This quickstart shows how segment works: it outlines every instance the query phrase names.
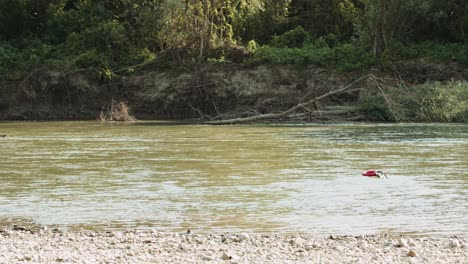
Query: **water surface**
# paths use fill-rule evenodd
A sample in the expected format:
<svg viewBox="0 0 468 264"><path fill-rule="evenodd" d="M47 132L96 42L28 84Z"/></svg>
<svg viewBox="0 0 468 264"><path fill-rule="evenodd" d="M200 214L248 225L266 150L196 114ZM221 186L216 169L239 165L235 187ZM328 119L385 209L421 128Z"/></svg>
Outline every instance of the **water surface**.
<svg viewBox="0 0 468 264"><path fill-rule="evenodd" d="M56 225L73 228L83 227L101 230L136 228L151 228L169 231L177 231L190 228L202 232L257 232L261 233L366 234L387 232L429 234L467 234L468 225L465 219L468 214L468 124L372 124L212 126L155 122L144 122L131 125L115 125L90 122L13 122L0 124L0 134L7 134L6 138L0 138L0 219L28 219L40 225ZM363 170L376 168L386 170L391 177L387 180L370 179L359 175Z"/></svg>

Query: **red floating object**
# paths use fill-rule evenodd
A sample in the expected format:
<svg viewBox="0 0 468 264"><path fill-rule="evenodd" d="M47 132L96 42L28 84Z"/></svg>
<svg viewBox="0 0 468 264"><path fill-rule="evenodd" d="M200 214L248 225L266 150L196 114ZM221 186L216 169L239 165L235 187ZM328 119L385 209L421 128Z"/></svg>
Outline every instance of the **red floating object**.
<svg viewBox="0 0 468 264"><path fill-rule="evenodd" d="M373 177L384 178L388 178L384 171L380 170L369 170L364 172L363 171L362 176Z"/></svg>

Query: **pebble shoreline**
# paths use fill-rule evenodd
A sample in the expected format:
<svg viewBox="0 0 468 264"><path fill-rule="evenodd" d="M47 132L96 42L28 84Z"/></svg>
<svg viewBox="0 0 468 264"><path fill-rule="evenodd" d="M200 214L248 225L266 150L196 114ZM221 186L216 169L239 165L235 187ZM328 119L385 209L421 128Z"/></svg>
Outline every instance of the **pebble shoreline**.
<svg viewBox="0 0 468 264"><path fill-rule="evenodd" d="M200 234L189 231L182 233L132 230L121 232L67 231L43 228L38 231L20 227L0 229L0 263L233 263L390 263L468 263L466 241L460 237L418 237L386 235L356 236L334 236L322 237L302 235L291 236L281 235L261 235L244 233L236 234Z"/></svg>

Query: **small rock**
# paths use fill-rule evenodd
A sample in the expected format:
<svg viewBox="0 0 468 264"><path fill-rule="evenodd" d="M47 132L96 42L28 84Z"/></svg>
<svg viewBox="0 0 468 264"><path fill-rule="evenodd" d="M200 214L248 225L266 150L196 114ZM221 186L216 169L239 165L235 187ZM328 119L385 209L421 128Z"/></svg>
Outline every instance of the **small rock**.
<svg viewBox="0 0 468 264"><path fill-rule="evenodd" d="M388 247L392 246L392 243L390 241L386 240L384 240L384 244L383 245L384 247Z"/></svg>
<svg viewBox="0 0 468 264"><path fill-rule="evenodd" d="M187 250L186 249L183 244L179 244L178 247L179 250L183 251Z"/></svg>
<svg viewBox="0 0 468 264"><path fill-rule="evenodd" d="M412 257L416 257L416 252L413 250L409 250L407 254L407 256Z"/></svg>
<svg viewBox="0 0 468 264"><path fill-rule="evenodd" d="M203 255L201 257L202 260L207 261L212 261L213 259L211 256Z"/></svg>
<svg viewBox="0 0 468 264"><path fill-rule="evenodd" d="M452 248L456 248L460 247L459 241L455 239L450 239L449 244L450 247Z"/></svg>
<svg viewBox="0 0 468 264"><path fill-rule="evenodd" d="M408 242L407 240L409 246L416 246L416 244L414 240L410 238L408 238Z"/></svg>
<svg viewBox="0 0 468 264"><path fill-rule="evenodd" d="M15 231L22 231L27 232L25 231L30 231L30 229L20 226L16 225L13 225L12 230Z"/></svg>
<svg viewBox="0 0 468 264"><path fill-rule="evenodd" d="M250 236L246 233L240 233L242 234L238 235L238 238L242 241L246 240L250 240Z"/></svg>
<svg viewBox="0 0 468 264"><path fill-rule="evenodd" d="M221 257L222 260L228 260L232 259L232 257L226 253L224 252Z"/></svg>
<svg viewBox="0 0 468 264"><path fill-rule="evenodd" d="M132 251L128 251L127 254L127 256L135 256L135 253Z"/></svg>
<svg viewBox="0 0 468 264"><path fill-rule="evenodd" d="M401 247L408 247L408 244L406 239L404 238L400 238L398 242L398 246Z"/></svg>
<svg viewBox="0 0 468 264"><path fill-rule="evenodd" d="M290 245L293 246L300 246L304 244L304 240L302 238L298 237L299 238L291 239L289 242Z"/></svg>
<svg viewBox="0 0 468 264"><path fill-rule="evenodd" d="M359 241L358 245L360 248L365 249L369 247L369 244L364 240L360 242Z"/></svg>
<svg viewBox="0 0 468 264"><path fill-rule="evenodd" d="M189 234L193 233L192 232L189 228L186 233Z"/></svg>
<svg viewBox="0 0 468 264"><path fill-rule="evenodd" d="M311 247L316 249L321 248L321 244L319 243L314 243L310 245L312 246Z"/></svg>

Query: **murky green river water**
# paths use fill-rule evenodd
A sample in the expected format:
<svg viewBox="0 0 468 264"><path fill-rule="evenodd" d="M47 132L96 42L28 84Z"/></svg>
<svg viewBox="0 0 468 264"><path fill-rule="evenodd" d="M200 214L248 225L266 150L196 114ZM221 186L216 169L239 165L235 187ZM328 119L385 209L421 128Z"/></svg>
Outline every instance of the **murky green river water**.
<svg viewBox="0 0 468 264"><path fill-rule="evenodd" d="M365 234L387 232L416 232L420 234L466 234L468 230L468 139L468 124L368 124L252 126L211 126L146 122L129 125L104 125L93 122L0 123L0 134L7 134L0 142L0 219L28 219L40 225L56 225L75 228L112 229L145 228L173 231L192 229L198 232L233 232L288 233L305 232L315 234ZM390 179L371 179L360 175L364 169L385 168Z"/></svg>

